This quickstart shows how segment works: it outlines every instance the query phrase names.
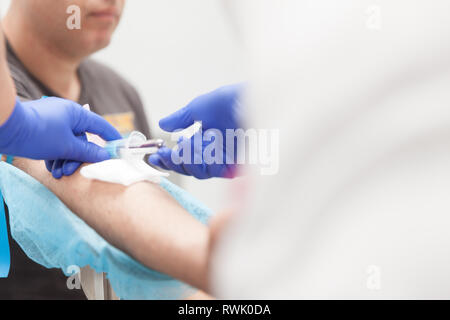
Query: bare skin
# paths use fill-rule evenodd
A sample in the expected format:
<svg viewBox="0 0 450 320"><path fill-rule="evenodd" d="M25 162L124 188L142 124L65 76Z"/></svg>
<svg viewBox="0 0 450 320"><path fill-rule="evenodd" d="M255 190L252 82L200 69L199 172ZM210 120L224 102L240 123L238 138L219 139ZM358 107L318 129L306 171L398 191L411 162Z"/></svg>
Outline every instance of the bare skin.
<svg viewBox="0 0 450 320"><path fill-rule="evenodd" d="M77 72L78 67L82 61L93 53L107 47L118 24L125 4L124 0L107 1L103 0L13 0L2 23L5 34L14 50L20 59L32 74L60 97L72 100L78 100L81 91L81 87ZM77 5L80 9L82 25L80 30L69 30L66 26L66 22L69 16L65 10L71 5Z"/></svg>
<svg viewBox="0 0 450 320"><path fill-rule="evenodd" d="M5 49L3 32L0 27L0 98L0 125L4 123L8 119L12 112L14 108L15 102L15 90L13 82L10 76L9 69L6 60L6 54Z"/></svg>
<svg viewBox="0 0 450 320"><path fill-rule="evenodd" d="M206 277L206 258L208 247L208 229L194 219L160 187L150 183L137 184L128 188L84 179L78 173L71 177L55 181L45 169L43 162L20 159L15 159L15 165L34 177L45 185L59 197L72 211L76 213L108 241L150 267L187 282L196 287L203 288ZM33 75L59 96L67 99L78 100L81 89L77 73L78 66L86 57L108 45L120 20L125 0L13 0L2 24L6 35L15 52L26 67ZM66 10L69 5L77 5L81 10L82 30L70 30L65 27L68 16ZM189 298L200 299L209 297L200 292ZM5 60L3 40L1 50L0 62ZM0 79L4 84L2 67L0 64ZM11 108L5 118L11 113L14 105L14 92ZM4 90L7 86L1 86L0 90Z"/></svg>
<svg viewBox="0 0 450 320"><path fill-rule="evenodd" d="M203 290L207 290L207 284L209 245L209 233L208 228L196 220L186 211L164 190L156 184L145 182L139 183L126 187L119 185L86 179L77 172L72 176L56 180L46 171L44 162L18 158L13 161L15 166L32 176L52 191L69 208L113 245L126 252L147 266L186 282L195 287Z"/></svg>
<svg viewBox="0 0 450 320"><path fill-rule="evenodd" d="M41 182L57 195L72 211L76 213L108 241L151 268L163 272L203 290L207 287L209 241L209 233L208 228L196 221L169 195L159 186L149 183L139 183L127 188L120 186L85 179L78 174L55 181L45 169L43 162L20 159L16 159L14 164ZM77 72L78 65L89 55L107 46L120 20L125 0L110 1L104 0L16 0L11 3L9 11L2 22L5 32L15 52L31 73L53 91L66 99L77 100L81 90ZM6 107L0 107L0 123L8 118L14 107L15 92L6 64L3 40L0 44L0 95ZM65 26L67 17L66 8L71 4L81 7L82 30L68 30ZM211 298L201 291L189 299L200 299ZM8 101L4 92L10 93Z"/></svg>

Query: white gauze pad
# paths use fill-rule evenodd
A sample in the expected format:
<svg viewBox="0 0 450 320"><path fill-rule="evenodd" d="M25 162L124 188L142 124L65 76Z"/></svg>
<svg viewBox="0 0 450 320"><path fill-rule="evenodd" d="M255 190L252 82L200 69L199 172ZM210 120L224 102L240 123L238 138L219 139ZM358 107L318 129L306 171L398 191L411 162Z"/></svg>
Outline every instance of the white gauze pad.
<svg viewBox="0 0 450 320"><path fill-rule="evenodd" d="M149 181L159 183L161 178L169 176L168 173L161 172L148 165L144 160L142 156L136 156L130 155L123 159L113 159L89 165L82 168L80 172L82 176L89 179L93 179L111 183L121 184L127 186L142 181ZM87 134L87 140L102 146L106 144L101 138L96 135L91 134ZM89 105L84 105L83 108L90 110ZM139 133L143 138L144 142L146 137Z"/></svg>
<svg viewBox="0 0 450 320"><path fill-rule="evenodd" d="M140 181L149 181L159 183L161 177L166 177L170 174L161 172L153 168L144 162L144 160L136 160L113 159L86 166L81 169L81 175L86 178L99 180L101 181L120 184L127 186Z"/></svg>

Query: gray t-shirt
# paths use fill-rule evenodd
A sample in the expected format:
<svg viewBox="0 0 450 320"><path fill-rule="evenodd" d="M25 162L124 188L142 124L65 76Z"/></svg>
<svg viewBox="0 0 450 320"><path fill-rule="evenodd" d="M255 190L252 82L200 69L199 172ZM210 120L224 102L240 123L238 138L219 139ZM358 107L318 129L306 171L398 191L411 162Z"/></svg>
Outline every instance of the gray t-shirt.
<svg viewBox="0 0 450 320"><path fill-rule="evenodd" d="M78 73L81 85L81 91L80 96L77 102L82 105L89 104L92 110L98 114L103 116L113 124L123 134L129 133L129 131L137 130L143 132L148 138L150 134L146 116L142 102L135 88L110 68L91 59L86 59L81 64L78 70ZM11 46L7 42L7 58L12 77L16 85L17 95L21 98L28 100L34 100L39 99L43 96L58 96L31 74L25 67L15 54Z"/></svg>
<svg viewBox="0 0 450 320"><path fill-rule="evenodd" d="M142 131L148 138L150 135L147 120L141 100L136 90L126 81L111 69L88 58L80 66L78 72L82 88L78 103L83 105L88 103L93 111L103 116L109 121L124 135L134 130ZM85 299L84 293L80 290L68 290L66 283L67 279L60 270L52 269L47 269L37 264L27 257L16 242L9 236L11 251L11 270L8 279L0 279L0 299ZM43 96L58 96L49 89L29 72L18 58L9 44L7 42L7 59L16 88L18 97L27 100L34 100L39 99Z"/></svg>

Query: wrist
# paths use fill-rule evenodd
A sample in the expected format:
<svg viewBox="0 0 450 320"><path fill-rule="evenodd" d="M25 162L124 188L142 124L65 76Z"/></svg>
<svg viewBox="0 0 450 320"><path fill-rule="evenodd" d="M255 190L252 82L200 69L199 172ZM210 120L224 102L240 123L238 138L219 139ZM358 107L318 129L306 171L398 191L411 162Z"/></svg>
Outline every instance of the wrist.
<svg viewBox="0 0 450 320"><path fill-rule="evenodd" d="M24 107L18 98L16 98L16 102L13 110L11 114L8 118L0 127L0 153L15 155L20 155L20 138L27 135L26 130L28 130L27 125L27 116L26 111Z"/></svg>
<svg viewBox="0 0 450 320"><path fill-rule="evenodd" d="M15 97L10 97L0 96L2 97L1 101L0 112L0 126L7 122L7 121L11 116L14 110L15 104ZM0 89L0 95L1 93L2 89L1 91Z"/></svg>
<svg viewBox="0 0 450 320"><path fill-rule="evenodd" d="M5 162L7 162L9 164L13 164L14 158L14 156L12 156L4 154L0 154L0 161Z"/></svg>
<svg viewBox="0 0 450 320"><path fill-rule="evenodd" d="M8 119L11 114L13 110L16 93L13 80L10 75L9 68L5 57L4 44L0 36L0 84L1 82L0 91L0 98L1 96L0 105L0 125L4 123Z"/></svg>

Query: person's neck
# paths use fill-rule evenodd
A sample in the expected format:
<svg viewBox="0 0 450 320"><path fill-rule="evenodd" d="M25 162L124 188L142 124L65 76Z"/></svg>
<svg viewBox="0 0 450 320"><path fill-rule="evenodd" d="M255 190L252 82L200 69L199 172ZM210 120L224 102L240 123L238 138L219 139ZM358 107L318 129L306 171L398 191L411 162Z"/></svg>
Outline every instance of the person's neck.
<svg viewBox="0 0 450 320"><path fill-rule="evenodd" d="M79 99L81 89L81 85L78 77L77 70L82 60L67 56L57 48L54 43L46 42L42 36L34 34L34 29L21 19L17 19L8 14L3 21L3 30L10 44L18 57L30 73L58 96L75 101Z"/></svg>

